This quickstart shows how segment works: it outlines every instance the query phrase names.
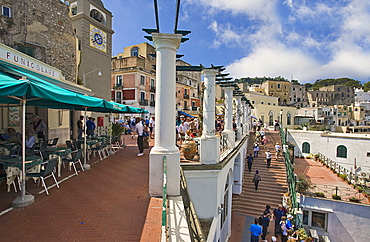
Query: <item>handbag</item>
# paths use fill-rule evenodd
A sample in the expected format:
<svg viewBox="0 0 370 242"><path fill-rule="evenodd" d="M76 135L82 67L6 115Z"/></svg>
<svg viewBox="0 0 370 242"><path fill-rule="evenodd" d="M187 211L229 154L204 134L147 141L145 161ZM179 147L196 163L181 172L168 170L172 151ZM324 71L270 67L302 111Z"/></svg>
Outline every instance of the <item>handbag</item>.
<svg viewBox="0 0 370 242"><path fill-rule="evenodd" d="M143 139L143 149L148 149L149 147L149 139Z"/></svg>

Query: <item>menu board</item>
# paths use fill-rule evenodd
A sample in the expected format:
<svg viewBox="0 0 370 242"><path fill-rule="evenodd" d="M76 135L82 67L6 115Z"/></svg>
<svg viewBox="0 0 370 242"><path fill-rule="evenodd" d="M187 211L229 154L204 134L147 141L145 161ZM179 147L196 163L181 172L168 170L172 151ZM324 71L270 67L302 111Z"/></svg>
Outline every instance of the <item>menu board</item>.
<svg viewBox="0 0 370 242"><path fill-rule="evenodd" d="M8 124L10 126L20 126L20 117L19 112L20 108L18 107L9 107L8 110L9 110L8 121L9 119Z"/></svg>

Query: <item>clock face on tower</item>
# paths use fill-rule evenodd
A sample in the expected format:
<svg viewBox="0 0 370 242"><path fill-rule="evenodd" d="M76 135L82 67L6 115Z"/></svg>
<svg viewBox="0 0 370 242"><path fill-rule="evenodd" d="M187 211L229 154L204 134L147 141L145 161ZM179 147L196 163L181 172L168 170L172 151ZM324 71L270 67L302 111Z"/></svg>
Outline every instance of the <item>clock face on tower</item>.
<svg viewBox="0 0 370 242"><path fill-rule="evenodd" d="M90 25L90 46L100 50L104 52L106 52L106 47L107 43L106 36L107 36L105 32L96 27L92 25Z"/></svg>

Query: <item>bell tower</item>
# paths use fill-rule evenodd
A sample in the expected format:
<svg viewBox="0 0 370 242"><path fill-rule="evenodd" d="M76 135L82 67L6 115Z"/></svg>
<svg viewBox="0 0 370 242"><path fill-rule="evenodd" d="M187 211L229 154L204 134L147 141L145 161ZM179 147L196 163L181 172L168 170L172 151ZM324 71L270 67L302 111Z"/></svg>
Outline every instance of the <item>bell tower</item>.
<svg viewBox="0 0 370 242"><path fill-rule="evenodd" d="M78 83L83 85L90 89L97 94L97 96L110 100L111 96L110 84L111 70L112 36L114 32L112 29L112 13L104 7L102 0L69 0L71 22L78 40L77 49Z"/></svg>

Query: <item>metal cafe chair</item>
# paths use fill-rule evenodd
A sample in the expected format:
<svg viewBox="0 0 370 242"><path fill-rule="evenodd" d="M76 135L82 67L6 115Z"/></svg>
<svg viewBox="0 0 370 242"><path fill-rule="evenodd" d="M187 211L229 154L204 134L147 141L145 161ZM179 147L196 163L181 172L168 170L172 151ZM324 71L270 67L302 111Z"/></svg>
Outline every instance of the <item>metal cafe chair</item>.
<svg viewBox="0 0 370 242"><path fill-rule="evenodd" d="M75 164L78 163L83 171L84 171L84 169L81 161L82 153L83 150L82 149L79 149L75 150L70 153L72 157L73 158L69 159L66 158L62 160L63 162L63 164L68 163L68 164L73 166L74 170L76 175L78 175L77 169Z"/></svg>
<svg viewBox="0 0 370 242"><path fill-rule="evenodd" d="M54 170L59 160L57 159L59 158L55 158L50 160L49 160L45 166L45 169L40 171L39 173L26 173L26 176L29 177L36 177L40 178L41 181L47 195L49 195L49 193L46 185L45 180L46 179L52 176L57 187L58 189L59 187L59 185L54 173Z"/></svg>

